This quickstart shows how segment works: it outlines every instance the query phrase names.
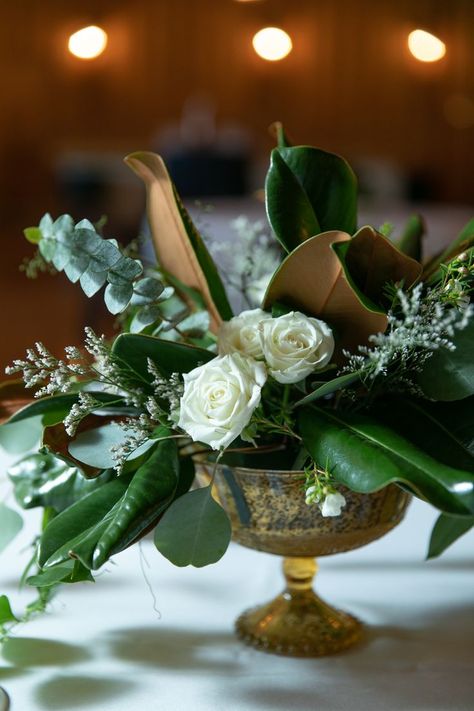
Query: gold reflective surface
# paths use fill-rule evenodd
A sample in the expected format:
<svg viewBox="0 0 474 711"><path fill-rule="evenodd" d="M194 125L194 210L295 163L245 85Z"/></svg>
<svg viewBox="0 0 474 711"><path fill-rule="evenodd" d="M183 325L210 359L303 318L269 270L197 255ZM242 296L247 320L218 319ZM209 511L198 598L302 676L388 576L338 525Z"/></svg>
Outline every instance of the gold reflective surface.
<svg viewBox="0 0 474 711"><path fill-rule="evenodd" d="M343 487L339 489L347 500L341 516L324 518L316 505L306 506L304 492L304 476L303 472L244 468L198 461L196 465L198 482L202 485L208 485L215 470L213 494L227 512L231 520L234 540L247 547L283 556L286 587L283 593L269 603L243 613L237 620L236 627L238 635L244 642L264 651L293 656L321 656L341 652L361 640L363 625L352 616L333 608L319 598L312 590L312 581L317 568L313 557L348 551L367 544L384 535L401 521L410 499L410 495L393 485L372 494L359 494Z"/></svg>

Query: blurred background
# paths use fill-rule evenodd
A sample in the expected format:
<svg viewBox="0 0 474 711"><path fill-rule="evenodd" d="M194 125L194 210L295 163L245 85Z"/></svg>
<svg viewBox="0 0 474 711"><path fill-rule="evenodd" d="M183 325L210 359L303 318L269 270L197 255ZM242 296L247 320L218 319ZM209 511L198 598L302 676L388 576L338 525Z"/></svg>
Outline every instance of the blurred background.
<svg viewBox="0 0 474 711"><path fill-rule="evenodd" d="M294 143L313 145L345 155L359 176L361 193L361 222L402 224L413 211L423 211L429 228L428 252L449 241L471 216L474 193L473 168L474 146L474 1L466 0L170 0L3 0L0 4L0 218L1 240L0 285L4 320L0 350L2 367L39 338L56 351L68 343L80 343L85 323L111 334L114 320L104 312L101 295L89 300L62 275L28 280L18 267L33 248L22 237L22 228L37 224L44 212L72 214L75 219L109 217L105 232L125 244L142 230L145 190L121 160L131 151L149 149L163 153L178 187L206 233L218 240L228 237L230 220L243 213L256 219L265 215L259 196L274 141L267 126L280 119Z"/></svg>

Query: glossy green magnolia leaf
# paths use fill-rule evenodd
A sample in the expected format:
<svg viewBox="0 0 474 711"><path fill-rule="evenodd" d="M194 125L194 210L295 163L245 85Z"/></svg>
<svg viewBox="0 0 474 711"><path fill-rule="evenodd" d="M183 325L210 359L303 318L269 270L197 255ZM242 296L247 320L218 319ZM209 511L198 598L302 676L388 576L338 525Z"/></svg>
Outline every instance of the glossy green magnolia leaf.
<svg viewBox="0 0 474 711"><path fill-rule="evenodd" d="M19 621L15 616L12 611L10 603L8 597L5 595L0 595L0 627L8 623L15 622Z"/></svg>
<svg viewBox="0 0 474 711"><path fill-rule="evenodd" d="M356 230L357 214L357 183L355 175L346 161L337 155L306 146L276 148L272 151L270 167L266 179L266 203L268 218L275 234L285 249L290 252L305 240L322 232L333 230L342 231L352 234Z"/></svg>
<svg viewBox="0 0 474 711"><path fill-rule="evenodd" d="M149 336L137 334L121 334L115 341L112 348L113 355L122 361L124 365L130 371L130 377L136 377L137 382L143 385L151 382L152 378L148 370L148 358L152 360L163 375L169 378L173 372L186 373L198 366L207 362L214 358L215 354L202 349L180 343L176 343Z"/></svg>
<svg viewBox="0 0 474 711"><path fill-rule="evenodd" d="M474 456L474 395L459 401L443 402L435 402L423 401L423 407L424 411L435 419L442 426L450 432L452 436Z"/></svg>
<svg viewBox="0 0 474 711"><path fill-rule="evenodd" d="M66 509L53 519L47 526L40 539L38 562L41 567L50 567L66 561L71 557L70 553L77 556L77 549L80 544L90 543L89 557L92 557L93 551L102 531L106 529L109 522L117 509L117 504L125 493L131 480L131 475L122 475L82 498Z"/></svg>
<svg viewBox="0 0 474 711"><path fill-rule="evenodd" d="M80 561L71 559L70 560L47 569L41 571L37 574L27 578L26 583L31 586L38 588L49 588L62 583L95 582L90 570L83 565Z"/></svg>
<svg viewBox="0 0 474 711"><path fill-rule="evenodd" d="M369 336L376 333L385 331L387 324L386 314L372 304L359 292L354 290L348 280L340 260L334 251L335 245L349 243L350 239L348 233L331 231L308 239L287 256L273 276L264 297L263 308L269 311L275 303L292 307L310 316L320 318L330 325L335 333L336 347L335 358L343 362L342 350L346 349L356 353L358 345L365 345Z"/></svg>
<svg viewBox="0 0 474 711"><path fill-rule="evenodd" d="M228 516L221 506L213 499L210 486L189 492L177 499L168 509L156 528L155 533L155 544L157 548L166 558L179 567L190 565L201 567L217 562L225 553L229 544L231 536L231 526Z"/></svg>
<svg viewBox="0 0 474 711"><path fill-rule="evenodd" d="M351 287L366 308L371 311L384 311L388 305L384 305L384 289L387 284L403 283L404 288L410 288L419 278L422 271L422 265L413 259L400 252L389 240L370 226L365 226L358 231L351 240L336 242L332 247L340 261L346 278Z"/></svg>
<svg viewBox="0 0 474 711"><path fill-rule="evenodd" d="M465 329L457 331L451 339L456 348L453 352L445 348L441 348L435 352L424 365L423 370L417 377L417 382L426 397L439 401L449 401L460 400L474 394L474 318L469 323Z"/></svg>
<svg viewBox="0 0 474 711"><path fill-rule="evenodd" d="M329 468L335 478L356 492L367 493L379 490L391 483L398 483L406 486L418 496L445 512L453 514L474 515L474 470L466 452L461 455L463 464L469 463L468 471L458 465L456 459L449 465L438 460L431 452L437 437L441 435L440 428L433 428L434 433L422 448L383 423L375 416L324 410L314 406L302 410L299 421L304 444L314 460ZM454 443L449 439L449 447L454 448ZM442 445L436 443L438 454Z"/></svg>
<svg viewBox="0 0 474 711"><path fill-rule="evenodd" d="M3 503L0 502L0 554L18 534L21 530L23 526L23 520L19 513L8 507Z"/></svg>
<svg viewBox="0 0 474 711"><path fill-rule="evenodd" d="M432 531L428 551L427 558L431 559L439 556L458 539L474 527L474 517L460 516L452 516L445 514L441 514L437 520Z"/></svg>
<svg viewBox="0 0 474 711"><path fill-rule="evenodd" d="M13 485L15 499L22 508L27 509L38 507L51 508L58 512L67 508L79 499L116 477L116 472L109 470L104 472L94 479L86 479L77 468L69 466L63 461L50 454L34 453L21 460L9 468L7 474Z"/></svg>
<svg viewBox="0 0 474 711"><path fill-rule="evenodd" d="M53 426L62 422L71 409L72 405L76 403L78 398L78 393L73 393L69 394L63 394L42 398L34 401L19 410L9 419L7 424L18 422L30 418L41 416L43 426ZM90 394L94 399L102 403L105 407L109 405L117 405L124 404L123 400L120 396L98 391L97 392L91 391Z"/></svg>
<svg viewBox="0 0 474 711"><path fill-rule="evenodd" d="M178 484L179 468L176 442L172 440L164 440L158 443L150 456L134 475L113 519L97 541L93 557L93 568L98 568L105 563L110 556L126 547L136 539L142 532L150 526L172 501Z"/></svg>
<svg viewBox="0 0 474 711"><path fill-rule="evenodd" d="M422 239L426 230L423 218L419 214L414 214L408 220L400 237L396 243L397 248L406 255L419 262L422 260Z"/></svg>
<svg viewBox="0 0 474 711"><path fill-rule="evenodd" d="M325 397L338 391L349 387L355 383L360 382L360 378L359 373L355 372L356 373L349 373L338 376L323 384L318 387L302 399L295 403L295 407L306 405L323 397Z"/></svg>
<svg viewBox="0 0 474 711"><path fill-rule="evenodd" d="M211 317L212 328L215 332L223 319L228 321L232 316L232 311L216 267L203 241L182 204L177 194L164 163L159 155L149 152L137 152L126 157L125 162L144 182L147 190L148 216L153 239L159 263L163 270L172 274L187 287L198 290L202 294Z"/></svg>

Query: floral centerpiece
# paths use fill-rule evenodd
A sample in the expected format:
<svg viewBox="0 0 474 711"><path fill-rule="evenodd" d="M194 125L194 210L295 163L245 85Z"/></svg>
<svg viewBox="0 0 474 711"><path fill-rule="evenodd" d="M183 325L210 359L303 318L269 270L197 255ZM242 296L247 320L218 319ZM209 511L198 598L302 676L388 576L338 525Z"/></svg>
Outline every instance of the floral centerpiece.
<svg viewBox="0 0 474 711"><path fill-rule="evenodd" d="M111 558L152 531L157 549L175 564L202 566L218 561L232 538L229 517L212 495L212 485L194 486L196 457L220 463L231 457L245 467L257 451L263 467L268 452L273 467L293 471L300 484L300 496L316 517L344 517L347 491L369 494L394 484L437 507L441 513L430 540L429 556L437 555L474 523L474 309L469 302L474 283L474 220L442 253L422 261L423 221L415 215L400 235L392 236L390 227L357 226L357 179L347 162L339 156L306 146L291 146L280 126L277 146L272 152L265 190L268 220L281 253L259 304L234 315L217 269L202 239L182 205L160 157L150 153L133 153L125 161L147 184L149 222L158 261L150 265L86 219L76 223L68 214L53 220L48 214L24 235L38 250L28 268L62 272L90 297L104 287L105 305L119 320L120 334L111 342L87 327L84 345L68 347L59 359L40 342L6 369L9 375L20 375L32 397L0 427L1 442L39 433L42 445L10 469L9 476L17 503L23 508L42 507L45 516L25 579L41 593L27 614L43 607L58 584L89 580ZM2 503L0 511L0 543L5 546L22 525L17 513ZM16 621L7 598L0 596L0 624L4 632ZM9 380L2 390L4 402L27 397L18 381ZM242 246L234 239L230 249L238 255Z"/></svg>

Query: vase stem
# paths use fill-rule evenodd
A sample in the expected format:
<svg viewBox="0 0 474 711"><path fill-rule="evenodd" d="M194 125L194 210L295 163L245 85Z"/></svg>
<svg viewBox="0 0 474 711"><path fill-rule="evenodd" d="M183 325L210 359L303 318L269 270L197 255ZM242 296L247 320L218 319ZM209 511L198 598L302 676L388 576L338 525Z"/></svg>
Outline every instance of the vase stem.
<svg viewBox="0 0 474 711"><path fill-rule="evenodd" d="M313 579L318 570L318 566L314 558L304 557L288 557L283 559L283 571L287 584L287 588L289 593L301 591L305 591L312 588Z"/></svg>

